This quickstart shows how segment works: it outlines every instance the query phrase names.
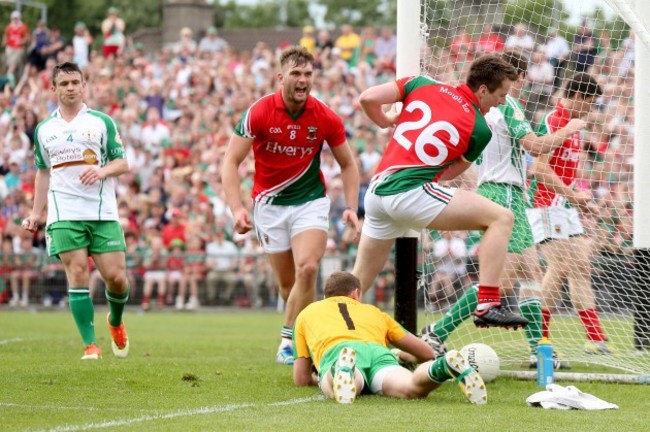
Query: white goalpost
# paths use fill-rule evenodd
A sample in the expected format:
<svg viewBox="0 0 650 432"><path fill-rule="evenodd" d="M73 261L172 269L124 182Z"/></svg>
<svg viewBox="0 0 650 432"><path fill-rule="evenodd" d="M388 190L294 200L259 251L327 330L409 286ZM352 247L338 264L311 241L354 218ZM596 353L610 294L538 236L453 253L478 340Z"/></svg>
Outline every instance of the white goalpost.
<svg viewBox="0 0 650 432"><path fill-rule="evenodd" d="M581 136L582 148L576 187L593 194L598 210L594 215L579 213L588 243L591 290L580 299L569 287L568 280L563 280L560 295L555 298L549 329L554 348L571 371L558 373L558 379L640 383L650 383L650 169L650 84L646 78L650 70L650 2L643 0L606 0L611 11L595 11L576 1L571 2L571 16L581 16L580 22L570 22L565 0L397 0L397 76L428 75L440 81L455 85L462 83L472 60L483 53L515 48L528 59L528 77L520 98L531 126L536 127L562 96L562 83L577 71L584 71L596 78L603 92L586 118L588 126ZM480 247L480 233L440 233L427 231L420 234L418 296L420 307L424 308L425 324L437 323L466 290L476 282L477 270L476 250ZM504 374L523 379L534 377L534 372L528 371L531 351L525 332L496 329L476 329L470 317L449 335L445 345L456 350L471 342L485 342L499 354ZM610 352L587 352L591 329L576 305L594 303ZM522 281L514 281L514 291L505 296L509 307L517 311ZM471 172L453 185L472 190L477 189L476 174ZM570 51L560 58L551 58L559 39L564 39ZM540 266L544 272L548 261L538 247ZM569 260L577 252L568 248L561 253ZM552 64L553 77L549 83L546 63Z"/></svg>

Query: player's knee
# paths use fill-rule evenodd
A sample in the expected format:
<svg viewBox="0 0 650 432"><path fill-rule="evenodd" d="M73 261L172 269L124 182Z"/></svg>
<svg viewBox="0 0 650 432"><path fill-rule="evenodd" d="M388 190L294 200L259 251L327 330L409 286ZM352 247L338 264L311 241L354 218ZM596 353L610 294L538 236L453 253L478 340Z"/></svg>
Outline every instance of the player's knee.
<svg viewBox="0 0 650 432"><path fill-rule="evenodd" d="M298 265L296 270L296 274L297 278L302 279L308 279L315 278L318 272L318 267L317 263L312 262L308 262Z"/></svg>
<svg viewBox="0 0 650 432"><path fill-rule="evenodd" d="M514 224L514 215L512 211L503 207L499 212L497 217L495 223L502 227L511 231Z"/></svg>
<svg viewBox="0 0 650 432"><path fill-rule="evenodd" d="M106 286L110 287L111 291L121 293L125 291L128 287L128 279L125 274L116 273L114 274L110 274L105 276Z"/></svg>

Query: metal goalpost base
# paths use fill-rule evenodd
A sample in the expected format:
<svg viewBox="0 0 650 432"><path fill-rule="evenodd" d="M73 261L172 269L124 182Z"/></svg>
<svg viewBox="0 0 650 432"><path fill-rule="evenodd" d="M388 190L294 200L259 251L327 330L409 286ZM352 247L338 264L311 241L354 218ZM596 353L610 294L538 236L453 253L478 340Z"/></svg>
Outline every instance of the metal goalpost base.
<svg viewBox="0 0 650 432"><path fill-rule="evenodd" d="M418 237L403 237L397 239L395 245L395 294L394 317L404 328L414 334L417 334L417 264L418 260L417 251Z"/></svg>

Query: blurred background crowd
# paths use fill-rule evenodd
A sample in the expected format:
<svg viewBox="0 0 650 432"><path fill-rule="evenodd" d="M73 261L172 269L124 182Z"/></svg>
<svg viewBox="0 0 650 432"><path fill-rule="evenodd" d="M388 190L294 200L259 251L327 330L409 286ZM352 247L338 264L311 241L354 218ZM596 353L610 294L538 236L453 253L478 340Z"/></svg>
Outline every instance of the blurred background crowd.
<svg viewBox="0 0 650 432"><path fill-rule="evenodd" d="M132 301L150 307L196 308L198 304L177 302L176 295L199 289L202 305L274 306L277 298L271 272L253 233L233 236L220 178L220 166L228 140L243 111L258 98L275 90L279 51L292 43L304 45L317 57L312 95L323 100L342 117L361 172L360 217L363 217L363 195L392 131L371 125L360 109L356 98L366 87L395 79L396 40L393 28L354 28L348 24L334 30L303 27L301 38L272 46L261 40L251 51L237 50L212 25L198 35L183 27L177 41L151 53L130 39L128 25L112 7L101 24L102 33L91 35L85 22L75 23L73 39L62 38L60 30L41 21L34 30L26 27L17 11L5 25L3 43L5 49L0 80L0 268L0 284L5 285L3 301L17 307L41 301L47 305L61 301L65 295L65 277L59 262L46 256L43 228L34 237L20 229L20 222L31 211L34 188L33 136L36 125L56 108L56 100L50 89L51 69L62 60L80 63L87 79L87 106L110 114L119 126L131 171L117 179L119 214L126 234L133 289ZM483 53L519 48L530 60L524 104L533 124L557 99L564 71L585 70L595 75L605 92L590 116L579 187L592 192L602 208L601 216L584 221L594 235L596 250L617 255L627 255L631 246L633 126L634 35L614 44L606 30L595 34L585 21L573 40L566 40L554 28L546 34L532 34L523 23L501 30L487 24L478 38L459 28L444 46L425 49L423 70L439 80L453 84L461 83L472 60ZM324 278L336 270L350 268L356 249L340 217L345 207L339 169L327 146L320 157L332 205L330 235L321 273ZM477 246L466 233L442 234L422 243L432 261L463 279ZM384 275L378 280L373 300L387 303L392 282L389 262ZM250 197L254 167L251 154L241 167L243 196ZM460 181L460 187L474 188L474 180L470 174ZM441 275L435 286L451 290ZM100 288L102 281L96 274L91 284Z"/></svg>

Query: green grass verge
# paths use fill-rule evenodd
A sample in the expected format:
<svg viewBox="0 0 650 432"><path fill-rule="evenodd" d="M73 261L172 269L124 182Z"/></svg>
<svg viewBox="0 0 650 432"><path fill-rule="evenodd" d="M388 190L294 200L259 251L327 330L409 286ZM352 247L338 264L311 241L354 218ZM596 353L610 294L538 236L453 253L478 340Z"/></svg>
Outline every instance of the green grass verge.
<svg viewBox="0 0 650 432"><path fill-rule="evenodd" d="M273 312L261 313L224 311L201 314L158 313L142 315L130 310L125 315L131 341L131 352L128 359L118 361L111 353L108 332L104 323L105 309L96 313L99 344L105 355L101 361L79 361L83 348L70 314L65 312L26 312L0 311L0 429L4 431L40 430L61 431L93 430L202 431L336 431L340 430L373 431L407 430L411 431L458 430L535 432L551 430L582 431L634 431L647 429L647 413L650 406L647 386L592 383L577 383L578 388L621 406L619 410L595 412L573 411L547 411L526 406L525 398L541 389L534 383L501 378L488 385L489 403L483 407L467 404L455 384L447 383L424 400L406 401L366 395L350 406L342 406L321 398L316 388L297 388L292 385L290 368L273 363L283 316Z"/></svg>

